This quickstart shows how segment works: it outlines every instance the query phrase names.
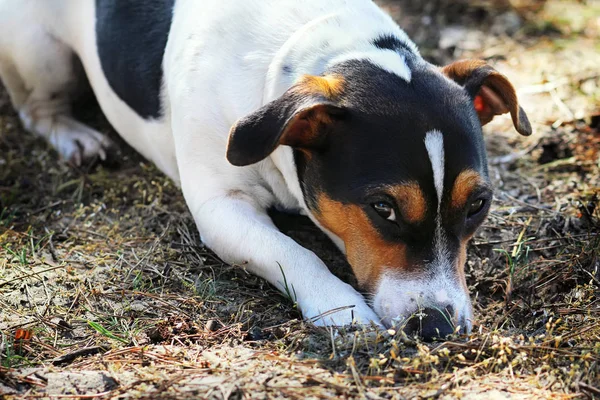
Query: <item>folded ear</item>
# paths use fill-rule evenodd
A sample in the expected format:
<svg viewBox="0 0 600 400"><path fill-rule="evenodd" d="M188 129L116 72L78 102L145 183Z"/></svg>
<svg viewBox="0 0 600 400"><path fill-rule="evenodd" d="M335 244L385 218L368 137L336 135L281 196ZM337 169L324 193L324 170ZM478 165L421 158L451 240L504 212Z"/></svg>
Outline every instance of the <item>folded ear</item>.
<svg viewBox="0 0 600 400"><path fill-rule="evenodd" d="M231 128L226 155L227 161L236 166L244 166L258 162L266 158L280 145L287 145L303 149L317 148L323 144L327 133L338 119L342 118L346 111L336 103L343 89L343 81L338 77L328 76L322 77L306 76L279 98L267 104L248 116L242 118Z"/></svg>
<svg viewBox="0 0 600 400"><path fill-rule="evenodd" d="M461 60L448 65L441 69L442 73L465 88L473 99L475 108L479 116L482 126L491 121L495 116L510 112L515 129L521 134L527 136L532 133L532 128L525 112L519 105L514 87L506 77L481 60Z"/></svg>

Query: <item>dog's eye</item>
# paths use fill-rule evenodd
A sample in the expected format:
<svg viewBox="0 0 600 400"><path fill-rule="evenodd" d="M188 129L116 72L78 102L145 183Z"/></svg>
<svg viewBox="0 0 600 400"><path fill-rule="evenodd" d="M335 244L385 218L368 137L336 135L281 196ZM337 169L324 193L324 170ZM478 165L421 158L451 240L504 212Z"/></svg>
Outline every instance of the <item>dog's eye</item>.
<svg viewBox="0 0 600 400"><path fill-rule="evenodd" d="M472 217L476 215L480 212L482 211L486 204L486 200L481 198L472 202L469 206L467 217L471 218Z"/></svg>
<svg viewBox="0 0 600 400"><path fill-rule="evenodd" d="M379 215L383 218L392 221L396 221L396 217L394 209L391 205L385 202L376 202L378 203L373 203L372 206Z"/></svg>

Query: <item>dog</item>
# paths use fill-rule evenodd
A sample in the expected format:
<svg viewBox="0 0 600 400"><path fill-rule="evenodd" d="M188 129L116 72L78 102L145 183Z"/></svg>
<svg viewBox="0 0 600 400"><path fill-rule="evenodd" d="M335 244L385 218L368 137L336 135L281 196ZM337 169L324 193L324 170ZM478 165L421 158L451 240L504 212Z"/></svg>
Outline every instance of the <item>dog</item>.
<svg viewBox="0 0 600 400"><path fill-rule="evenodd" d="M464 273L467 243L487 216L492 199L482 127L497 115L510 113L515 128L521 135L531 135L531 126L508 79L481 60L461 60L441 68L424 61L414 43L386 13L369 0L247 0L243 1L191 0L0 0L0 75L25 129L46 139L63 159L77 166L94 158L104 159L112 148L108 137L72 118L71 106L84 73L106 117L123 139L180 186L204 243L227 263L238 265L263 278L282 291L290 290L304 317L321 326L340 326L353 323L399 327L427 338L472 330L473 313ZM317 256L278 230L266 212L271 207L305 214L328 235L347 257L362 293L333 275Z"/></svg>

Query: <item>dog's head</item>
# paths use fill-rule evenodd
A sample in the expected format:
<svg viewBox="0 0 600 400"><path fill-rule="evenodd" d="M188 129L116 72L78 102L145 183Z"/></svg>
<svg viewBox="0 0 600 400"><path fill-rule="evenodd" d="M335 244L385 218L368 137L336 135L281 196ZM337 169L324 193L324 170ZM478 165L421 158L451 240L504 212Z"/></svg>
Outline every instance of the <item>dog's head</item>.
<svg viewBox="0 0 600 400"><path fill-rule="evenodd" d="M459 326L467 332L471 327L472 311L464 274L467 244L488 213L492 199L482 129L495 115L510 113L516 130L525 136L531 134L531 127L523 110L519 107L514 88L505 77L481 61L460 61L440 69L422 61L411 64L410 77L401 77L366 61L355 60L339 63L322 76L304 76L281 97L241 120L232 128L227 153L228 160L235 165L248 165L264 159L279 145L293 146L298 175L306 205L313 217L343 248L361 287L370 294L374 309L387 326L396 320L407 321L406 330L419 330L424 337L450 333Z"/></svg>

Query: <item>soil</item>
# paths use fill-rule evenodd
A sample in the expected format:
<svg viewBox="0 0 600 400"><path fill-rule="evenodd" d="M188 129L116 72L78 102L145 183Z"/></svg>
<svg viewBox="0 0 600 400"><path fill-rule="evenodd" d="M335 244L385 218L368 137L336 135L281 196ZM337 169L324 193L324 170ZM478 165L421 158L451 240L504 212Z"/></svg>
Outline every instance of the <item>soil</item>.
<svg viewBox="0 0 600 400"><path fill-rule="evenodd" d="M378 332L356 327L335 332L305 323L291 300L242 268L225 265L203 245L179 190L153 166L121 141L105 120L91 98L76 105L78 115L91 126L109 134L118 146L109 163L76 169L63 164L45 142L24 131L4 92L0 91L0 393L5 398L325 398L564 398L600 398L600 389L600 93L600 5L597 1L553 0L379 1L414 39L427 59L439 65L463 58L483 58L511 79L532 123L535 134L523 138L514 131L509 117L499 117L484 129L495 196L491 214L469 247L466 275L477 319L474 333L425 344L400 332ZM352 283L354 278L342 256L317 228L302 217L274 214L277 224L298 242L316 251L335 273Z"/></svg>

